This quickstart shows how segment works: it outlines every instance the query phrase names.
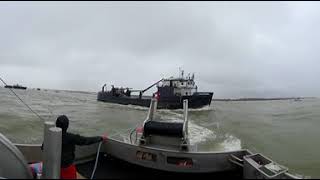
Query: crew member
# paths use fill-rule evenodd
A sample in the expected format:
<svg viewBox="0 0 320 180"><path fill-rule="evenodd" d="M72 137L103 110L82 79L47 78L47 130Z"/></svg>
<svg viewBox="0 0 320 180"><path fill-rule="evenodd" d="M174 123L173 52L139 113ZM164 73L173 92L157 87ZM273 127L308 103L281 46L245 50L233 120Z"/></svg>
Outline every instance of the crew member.
<svg viewBox="0 0 320 180"><path fill-rule="evenodd" d="M69 120L67 116L63 115L62 115L57 118L56 123L56 127L58 127L62 129L62 142L61 163L61 169L60 178L63 179L76 179L77 177L77 173L76 168L74 164L75 156L75 146L77 145L81 146L85 145L89 145L103 141L106 141L107 138L104 136L88 137L80 136L80 135L67 132L67 130L69 126Z"/></svg>

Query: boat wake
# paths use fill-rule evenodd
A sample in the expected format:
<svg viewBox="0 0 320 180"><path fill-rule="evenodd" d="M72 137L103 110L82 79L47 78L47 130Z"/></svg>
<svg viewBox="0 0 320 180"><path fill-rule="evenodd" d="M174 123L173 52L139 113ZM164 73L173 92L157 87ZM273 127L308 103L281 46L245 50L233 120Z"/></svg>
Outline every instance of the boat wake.
<svg viewBox="0 0 320 180"><path fill-rule="evenodd" d="M213 106L205 106L205 107L194 109L189 108L188 111L189 112L205 112L210 111L208 112L212 111L216 111L215 110ZM168 109L159 109L156 111L163 112L172 112L183 113L183 109L176 109L172 110Z"/></svg>
<svg viewBox="0 0 320 180"><path fill-rule="evenodd" d="M150 108L146 107L145 107L134 105L130 105L132 104L128 105L124 105L122 106L126 106L131 109L142 111L146 111Z"/></svg>
<svg viewBox="0 0 320 180"><path fill-rule="evenodd" d="M206 107L195 109L188 109L189 112L199 112L214 111L214 108L211 106L204 106ZM131 109L140 110L144 111L149 109L148 107L144 107L135 105L123 105L121 106L125 106ZM157 109L158 112L172 112L183 113L183 109L173 109L175 110L169 109Z"/></svg>
<svg viewBox="0 0 320 180"><path fill-rule="evenodd" d="M145 107L136 105L129 104L129 105L116 104L105 102L103 102L103 104L107 104L108 108L121 108L133 110L144 111L148 111L149 107ZM214 106L206 106L201 108L195 109L188 109L189 112L203 112L214 111L216 110L212 107ZM169 113L173 112L171 113L179 114L183 113L183 109L157 109L157 112Z"/></svg>
<svg viewBox="0 0 320 180"><path fill-rule="evenodd" d="M230 134L220 133L219 128L219 123L217 122L211 123L211 126L205 127L202 126L197 124L191 120L189 120L189 124L188 124L190 143L192 145L203 144L212 143L214 148L210 150L219 151L229 151L240 150L241 148L241 140L234 136ZM158 118L164 121L175 122L181 122L183 118L183 114L173 111L162 111L162 112ZM209 127L213 127L210 130Z"/></svg>
<svg viewBox="0 0 320 180"><path fill-rule="evenodd" d="M188 123L190 145L202 144L213 143L215 151L230 151L237 150L241 149L241 140L229 134L219 134L219 122L212 122L208 124L204 127L205 126L197 124L191 119L189 119L189 125ZM155 115L158 119L162 121L175 122L181 122L184 116L182 109L173 110L163 109L157 109L157 113ZM133 105L123 105L117 104L116 106L114 103L112 108L127 108L131 110L147 111L150 108ZM214 111L213 106L208 106L198 109L189 109L189 111L194 112L203 112Z"/></svg>
<svg viewBox="0 0 320 180"><path fill-rule="evenodd" d="M209 140L213 140L216 139L217 136L214 131L211 130L193 123L191 122L189 122L189 132L190 144L197 144L203 142L205 142Z"/></svg>
<svg viewBox="0 0 320 180"><path fill-rule="evenodd" d="M241 144L241 140L233 136L233 135L228 134L227 133L226 138L221 144L222 147L224 151L233 151L242 149Z"/></svg>

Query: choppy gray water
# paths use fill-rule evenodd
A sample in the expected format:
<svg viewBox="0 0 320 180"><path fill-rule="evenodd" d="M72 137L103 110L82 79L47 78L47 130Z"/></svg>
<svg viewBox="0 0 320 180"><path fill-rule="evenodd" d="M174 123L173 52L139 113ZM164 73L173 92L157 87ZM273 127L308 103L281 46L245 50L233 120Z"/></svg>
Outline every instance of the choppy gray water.
<svg viewBox="0 0 320 180"><path fill-rule="evenodd" d="M282 165L289 167L291 172L315 178L320 177L320 156L319 152L320 122L320 99L309 99L297 102L289 100L285 101L254 101L232 102L213 102L211 107L195 110L190 110L189 115L190 119L189 132L191 139L191 143L197 143L199 151L210 151L233 150L243 148L266 155ZM22 99L44 118L53 121L59 114L66 114L70 120L70 131L87 135L101 135L105 133L110 135L119 132L143 122L147 114L147 108L135 106L127 106L98 102L95 94L58 91L14 90ZM16 143L42 143L43 122L28 110L9 90L0 87L0 132ZM164 119L176 120L182 117L182 110L159 110L159 115Z"/></svg>

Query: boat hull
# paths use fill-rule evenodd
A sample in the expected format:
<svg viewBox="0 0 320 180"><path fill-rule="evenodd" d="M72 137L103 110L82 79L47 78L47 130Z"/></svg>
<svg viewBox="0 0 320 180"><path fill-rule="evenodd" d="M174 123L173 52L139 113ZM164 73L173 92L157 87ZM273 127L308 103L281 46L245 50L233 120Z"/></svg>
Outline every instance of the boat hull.
<svg viewBox="0 0 320 180"><path fill-rule="evenodd" d="M229 161L231 155L239 157L249 154L251 154L248 150L243 150L228 152L207 153L203 152L185 152L163 149L145 146L139 146L134 144L130 144L119 141L113 139L109 139L107 143L105 143L101 150L102 153L106 153L114 157L127 162L133 164L143 167L148 168L169 172L192 173L212 173L217 172L232 171L237 169L237 166L233 164ZM37 162L42 161L42 153L40 149L41 145L28 145L16 144L17 148L22 152L28 162ZM75 163L79 164L93 160L94 160L96 154L97 148L97 144L76 148L76 156L77 158ZM179 158L188 158L193 160L193 166L185 166L170 162L169 163L170 159ZM139 158L136 154L140 152L156 155L156 160L154 161Z"/></svg>
<svg viewBox="0 0 320 180"><path fill-rule="evenodd" d="M143 167L155 169L169 172L192 173L210 173L236 170L237 166L231 163L229 160L232 155L239 157L252 153L246 150L233 151L231 152L214 152L216 153L208 152L187 152L164 149L155 147L141 146L129 144L114 140L110 140L109 142L105 144L105 151L115 157L130 163L138 165ZM188 164L186 165L178 163L185 160L189 160L192 161L192 165ZM153 157L149 158L147 157L148 155Z"/></svg>
<svg viewBox="0 0 320 180"><path fill-rule="evenodd" d="M18 89L26 90L27 88L28 87L16 86L6 85L5 88Z"/></svg>
<svg viewBox="0 0 320 180"><path fill-rule="evenodd" d="M243 150L224 152L186 152L146 146L141 146L134 144L129 144L113 139L109 139L102 147L100 151L102 153L106 153L108 157L113 157L129 164L122 171L117 170L118 176L129 171L126 169L130 163L131 164L146 168L153 169L155 174L159 171L171 173L180 173L188 176L194 174L202 175L210 173L220 173L227 172L231 173L240 171L244 172L243 177L245 178L249 175L257 178L261 177L261 171L248 171L247 167L243 165L239 166L231 162L233 156L242 159L243 157L253 154L247 150ZM75 164L79 166L80 165L88 162L92 162L95 160L98 143L89 146L77 147L76 152L76 159ZM16 144L17 148L22 152L28 162L37 162L42 161L42 153L40 148L40 144L36 145ZM102 172L104 178L113 177L114 169L110 172L106 169L99 169L100 173ZM191 159L193 163L191 165L185 165L174 162L177 159ZM279 176L282 179L301 179L287 172ZM147 154L146 156L140 156L139 153ZM107 160L102 158L100 158L99 162ZM91 176L91 171L86 174ZM148 158L148 154L152 155L151 157ZM88 169L88 165L83 168ZM148 169L143 170L148 172ZM240 177L243 176L241 172Z"/></svg>
<svg viewBox="0 0 320 180"><path fill-rule="evenodd" d="M188 99L188 103L189 108L201 108L205 106L209 106L211 104L213 93L208 92L210 93L197 93L191 96L178 96L160 97L158 103L157 108L160 109L182 109L183 107L183 100ZM118 96L120 97L113 96L109 93L105 92L99 92L97 96L97 100L100 101L119 104L126 105L130 105L128 104L146 107L150 107L151 98L153 97L148 96L144 96L140 99L139 96Z"/></svg>

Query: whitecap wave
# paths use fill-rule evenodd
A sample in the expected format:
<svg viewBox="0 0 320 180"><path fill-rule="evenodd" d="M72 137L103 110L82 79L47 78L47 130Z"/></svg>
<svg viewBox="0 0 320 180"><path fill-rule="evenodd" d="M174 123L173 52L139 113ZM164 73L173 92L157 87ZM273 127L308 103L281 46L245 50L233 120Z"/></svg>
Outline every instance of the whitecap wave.
<svg viewBox="0 0 320 180"><path fill-rule="evenodd" d="M226 138L221 144L224 150L227 151L231 151L240 150L241 148L241 140L233 136L233 135L228 134L227 133Z"/></svg>
<svg viewBox="0 0 320 180"><path fill-rule="evenodd" d="M134 105L128 104L130 105L124 105L122 106L126 106L131 109L139 110L143 110L144 111L149 109L150 108L146 107Z"/></svg>
<svg viewBox="0 0 320 180"><path fill-rule="evenodd" d="M205 106L201 108L191 109L193 108L188 108L188 112L202 112L211 111L215 111L214 107L212 106ZM183 109L175 109L173 110L162 110L165 111L170 111L179 112L183 112Z"/></svg>
<svg viewBox="0 0 320 180"><path fill-rule="evenodd" d="M216 136L215 132L211 130L193 123L191 122L189 122L189 127L188 125L189 130L188 132L189 136L190 144L196 144L201 142L205 142L210 139L212 139L210 140L216 139L217 136Z"/></svg>

